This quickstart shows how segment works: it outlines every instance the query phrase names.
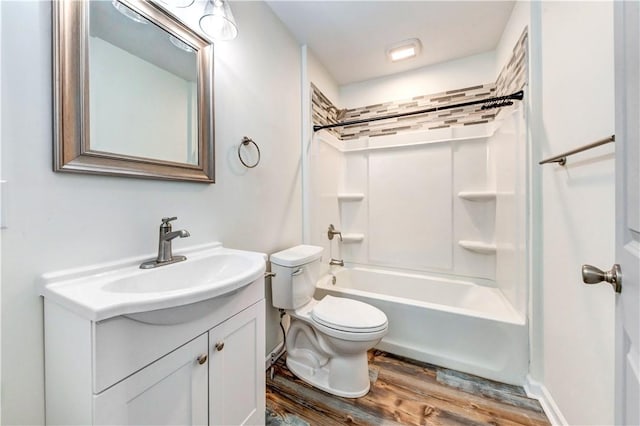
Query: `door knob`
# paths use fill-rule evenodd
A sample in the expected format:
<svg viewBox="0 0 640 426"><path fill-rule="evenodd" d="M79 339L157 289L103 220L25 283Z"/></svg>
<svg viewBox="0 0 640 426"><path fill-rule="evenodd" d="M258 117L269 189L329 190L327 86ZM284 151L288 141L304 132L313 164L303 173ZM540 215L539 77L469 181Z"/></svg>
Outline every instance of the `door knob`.
<svg viewBox="0 0 640 426"><path fill-rule="evenodd" d="M201 354L203 355L198 356L197 360L200 365L202 365L207 362L208 356L205 354Z"/></svg>
<svg viewBox="0 0 640 426"><path fill-rule="evenodd" d="M215 344L215 348L217 351L221 351L224 347L224 342L220 341Z"/></svg>
<svg viewBox="0 0 640 426"><path fill-rule="evenodd" d="M582 265L582 279L585 284L597 284L604 281L611 284L616 293L621 293L621 286L622 278L620 264L615 264L610 271L603 271L591 265Z"/></svg>

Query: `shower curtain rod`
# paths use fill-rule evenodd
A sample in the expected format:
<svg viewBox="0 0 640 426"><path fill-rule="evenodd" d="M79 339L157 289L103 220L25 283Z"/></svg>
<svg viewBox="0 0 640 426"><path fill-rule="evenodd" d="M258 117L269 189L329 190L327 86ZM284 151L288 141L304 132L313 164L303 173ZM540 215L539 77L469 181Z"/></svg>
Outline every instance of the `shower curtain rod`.
<svg viewBox="0 0 640 426"><path fill-rule="evenodd" d="M313 128L314 132L325 129L360 124L388 119L410 116L429 113L451 109L465 107L480 104L488 104L482 107L482 109L489 109L507 106L513 104L512 100L522 100L524 96L524 92L522 90L508 95L467 102L436 107L410 112L401 113L378 117L374 117L343 122L324 125L314 125Z"/></svg>

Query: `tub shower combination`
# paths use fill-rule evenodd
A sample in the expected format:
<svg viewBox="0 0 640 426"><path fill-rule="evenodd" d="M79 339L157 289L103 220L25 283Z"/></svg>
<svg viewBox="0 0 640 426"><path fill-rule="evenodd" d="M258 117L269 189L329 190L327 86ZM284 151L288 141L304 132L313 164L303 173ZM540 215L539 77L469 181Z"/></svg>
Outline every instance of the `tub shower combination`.
<svg viewBox="0 0 640 426"><path fill-rule="evenodd" d="M522 384L528 365L527 327L525 319L515 310L498 289L484 286L473 282L426 275L395 272L372 268L355 266L347 268L338 268L318 281L319 296L330 295L354 299L367 303L383 311L388 319L388 333L375 348L410 358L504 382Z"/></svg>
<svg viewBox="0 0 640 426"><path fill-rule="evenodd" d="M525 28L494 82L459 88L445 88L440 92L394 101L379 100L388 86L373 84L348 86L341 101L363 106L349 107L343 117L337 117L335 105L312 83L313 136L307 149L308 175L305 185L307 243L324 247L326 274L317 283L316 298L330 295L358 300L381 310L388 317L388 332L375 347L398 355L508 383L524 385L528 368L528 328L527 319L529 268L527 145L526 98L528 34Z"/></svg>
<svg viewBox="0 0 640 426"><path fill-rule="evenodd" d="M494 123L343 141L325 132L316 136L311 147L310 222L312 231L325 229L331 223L342 238L328 239L326 231L312 233L310 243L325 247L327 273L317 284L317 297L329 295L362 301L383 311L388 318L388 333L376 347L391 353L503 382L523 385L528 371L527 278L528 274L527 248L525 156L526 140L523 109L515 109Z"/></svg>

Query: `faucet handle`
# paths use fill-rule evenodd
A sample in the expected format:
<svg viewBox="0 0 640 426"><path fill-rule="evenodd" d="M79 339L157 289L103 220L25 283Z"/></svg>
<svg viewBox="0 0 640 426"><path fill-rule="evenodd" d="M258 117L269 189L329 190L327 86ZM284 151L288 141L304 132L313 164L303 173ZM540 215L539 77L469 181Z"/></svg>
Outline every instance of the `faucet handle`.
<svg viewBox="0 0 640 426"><path fill-rule="evenodd" d="M328 228L327 235L329 240L333 240L334 236L337 235L339 236L340 241L343 241L342 233L341 232L336 230L333 224L330 224Z"/></svg>
<svg viewBox="0 0 640 426"><path fill-rule="evenodd" d="M161 218L162 222L160 226L160 230L161 234L164 233L170 232L172 228L170 222L177 219L177 217L163 217L165 218Z"/></svg>

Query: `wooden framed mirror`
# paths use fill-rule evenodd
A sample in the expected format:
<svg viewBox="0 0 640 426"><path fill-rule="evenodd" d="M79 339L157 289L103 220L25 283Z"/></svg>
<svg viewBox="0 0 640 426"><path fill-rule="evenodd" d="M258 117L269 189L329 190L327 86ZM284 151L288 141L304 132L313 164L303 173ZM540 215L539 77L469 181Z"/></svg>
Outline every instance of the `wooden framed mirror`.
<svg viewBox="0 0 640 426"><path fill-rule="evenodd" d="M213 45L158 6L147 0L58 0L53 3L54 117L54 171L214 183L213 58Z"/></svg>

